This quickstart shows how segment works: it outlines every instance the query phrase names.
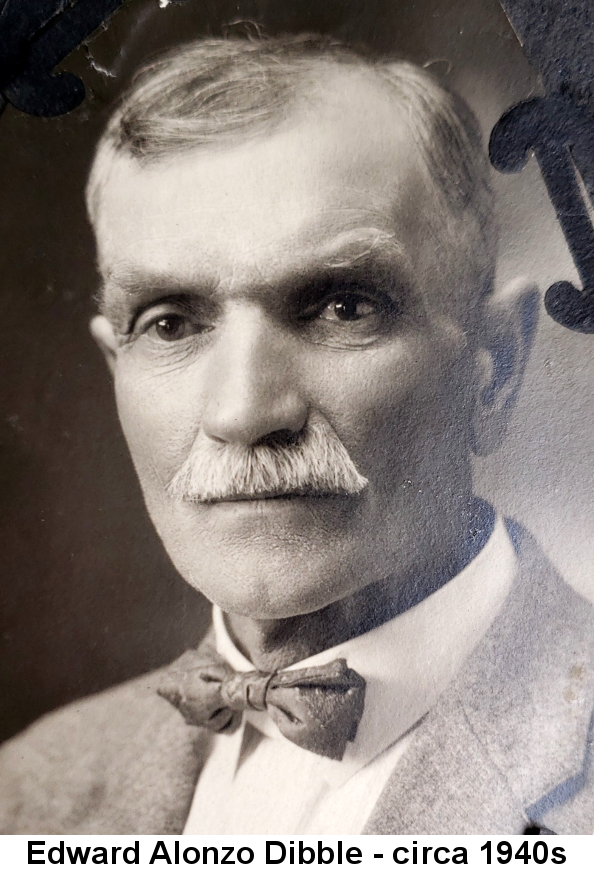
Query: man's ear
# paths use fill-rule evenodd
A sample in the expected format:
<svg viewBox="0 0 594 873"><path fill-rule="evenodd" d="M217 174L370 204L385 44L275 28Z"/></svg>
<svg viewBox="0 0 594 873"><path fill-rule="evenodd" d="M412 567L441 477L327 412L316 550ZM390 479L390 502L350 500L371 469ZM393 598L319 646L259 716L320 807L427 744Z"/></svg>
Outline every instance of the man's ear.
<svg viewBox="0 0 594 873"><path fill-rule="evenodd" d="M110 321L104 316L100 315L96 315L91 319L90 326L90 332L104 356L112 374L114 373L116 353L118 346L117 338L113 327Z"/></svg>
<svg viewBox="0 0 594 873"><path fill-rule="evenodd" d="M477 352L477 387L472 422L472 450L479 455L486 455L498 449L505 436L509 420L517 399L536 329L540 299L537 286L520 279L512 281L484 301L482 323L479 332L480 337Z"/></svg>

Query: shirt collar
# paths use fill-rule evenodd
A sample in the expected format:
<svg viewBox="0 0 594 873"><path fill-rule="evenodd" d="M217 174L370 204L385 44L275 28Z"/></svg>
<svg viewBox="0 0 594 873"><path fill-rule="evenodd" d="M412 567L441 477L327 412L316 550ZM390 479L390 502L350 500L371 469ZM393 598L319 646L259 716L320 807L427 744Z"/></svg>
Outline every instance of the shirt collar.
<svg viewBox="0 0 594 873"><path fill-rule="evenodd" d="M319 757L319 764L326 769L328 781L340 785L406 733L434 706L438 698L459 671L464 662L484 636L505 601L516 573L516 556L502 519L497 516L491 536L479 554L458 574L446 584L412 608L368 632L294 664L289 670L323 665L337 658L345 658L349 666L366 679L365 709L355 739L348 747L341 762ZM249 660L239 652L228 634L221 610L213 606L213 620L217 650L235 670L243 672L255 669ZM245 716L254 726L269 737L288 742L265 712L250 712Z"/></svg>

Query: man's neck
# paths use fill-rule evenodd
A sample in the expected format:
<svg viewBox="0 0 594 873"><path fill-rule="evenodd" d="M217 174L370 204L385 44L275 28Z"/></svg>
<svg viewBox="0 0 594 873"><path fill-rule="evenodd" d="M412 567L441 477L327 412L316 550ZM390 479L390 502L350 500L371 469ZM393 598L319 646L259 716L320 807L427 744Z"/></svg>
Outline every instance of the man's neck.
<svg viewBox="0 0 594 873"><path fill-rule="evenodd" d="M410 569L398 578L391 577L373 583L340 601L331 604L316 612L282 619L262 620L228 614L226 620L229 632L237 648L260 670L272 671L284 668L371 630L416 605L459 573L479 552L487 541L493 528L494 516L492 508L478 499L466 518L459 542L442 556L434 556L423 564Z"/></svg>

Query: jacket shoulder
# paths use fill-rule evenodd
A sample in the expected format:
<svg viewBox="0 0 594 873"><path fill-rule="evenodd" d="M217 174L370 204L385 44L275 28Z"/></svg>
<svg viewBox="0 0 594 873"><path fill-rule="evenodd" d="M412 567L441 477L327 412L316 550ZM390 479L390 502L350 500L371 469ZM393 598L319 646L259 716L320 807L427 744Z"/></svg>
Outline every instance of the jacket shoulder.
<svg viewBox="0 0 594 873"><path fill-rule="evenodd" d="M203 732L186 725L179 713L155 693L159 673L153 673L67 706L44 717L0 749L0 833L180 833L206 749Z"/></svg>
<svg viewBox="0 0 594 873"><path fill-rule="evenodd" d="M594 830L594 762L592 752L594 740L594 605L565 582L544 556L533 537L520 529L519 546L527 568L540 582L533 599L538 605L535 609L539 618L540 637L548 642L549 655L546 666L547 690L552 690L547 699L542 693L547 713L559 712L561 700L567 715L561 732L557 733L558 753L547 747L546 737L540 744L540 755L552 761L566 753L565 779L549 786L548 790L529 809L529 818L560 834L591 834ZM568 753L572 747L576 750L572 758ZM550 726L547 735L556 736ZM530 689L534 695L535 682ZM547 577L554 582L547 585ZM542 566L549 568L543 573Z"/></svg>
<svg viewBox="0 0 594 873"><path fill-rule="evenodd" d="M559 574L533 536L516 522L506 522L517 556L516 580L499 615L462 670L412 736L409 746L388 782L367 825L366 833L411 834L522 834L529 822L560 834L592 833L594 829L594 770L590 758L592 736L589 731L594 702L594 609Z"/></svg>

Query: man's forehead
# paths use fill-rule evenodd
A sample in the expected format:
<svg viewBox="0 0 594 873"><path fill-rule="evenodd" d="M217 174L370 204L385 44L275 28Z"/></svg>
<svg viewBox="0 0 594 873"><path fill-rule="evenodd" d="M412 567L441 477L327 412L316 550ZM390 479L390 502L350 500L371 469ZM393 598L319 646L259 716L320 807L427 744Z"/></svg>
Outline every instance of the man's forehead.
<svg viewBox="0 0 594 873"><path fill-rule="evenodd" d="M127 156L116 157L107 171L96 220L100 262L104 274L133 269L135 264L151 271L167 273L175 269L234 274L249 262L270 270L274 259L285 261L294 257L359 258L376 245L385 246L390 239L394 251L408 249L418 218L422 214L426 185L423 168L407 125L383 97L376 97L376 125L361 124L361 119L335 111L324 113L321 107L301 111L270 135L229 148L207 148L145 166Z"/></svg>

